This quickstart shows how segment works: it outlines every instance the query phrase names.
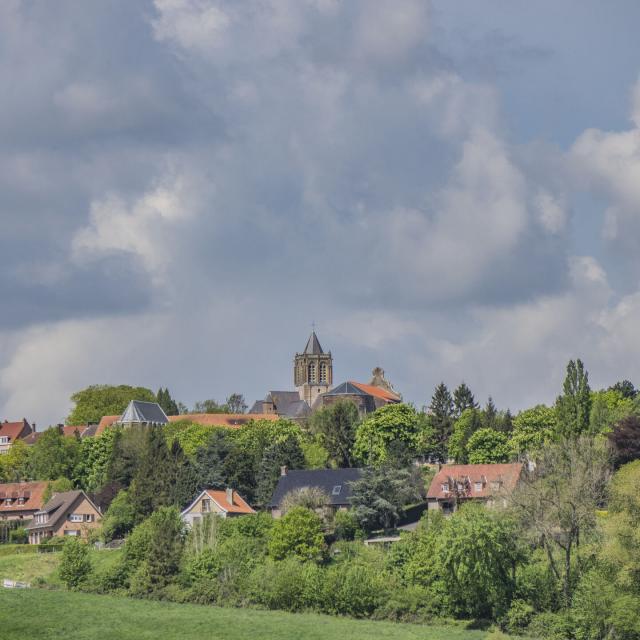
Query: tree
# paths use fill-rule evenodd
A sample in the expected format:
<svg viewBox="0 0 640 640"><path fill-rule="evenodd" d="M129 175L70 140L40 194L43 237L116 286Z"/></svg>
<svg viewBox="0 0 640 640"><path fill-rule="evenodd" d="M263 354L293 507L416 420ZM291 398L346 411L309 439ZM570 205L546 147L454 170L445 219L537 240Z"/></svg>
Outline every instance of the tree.
<svg viewBox="0 0 640 640"><path fill-rule="evenodd" d="M281 504L281 513L285 514L293 508L298 507L304 507L317 513L318 511L327 507L331 502L329 495L319 487L305 487L288 492L283 498Z"/></svg>
<svg viewBox="0 0 640 640"><path fill-rule="evenodd" d="M82 439L81 444L80 460L76 470L76 481L84 490L91 493L99 491L108 481L108 471L118 430L114 428L109 428L96 437L89 437Z"/></svg>
<svg viewBox="0 0 640 640"><path fill-rule="evenodd" d="M258 502L263 505L267 503L271 497L281 474L281 469L285 466L290 469L304 469L304 456L298 437L290 436L285 440L275 443L266 449L258 468L256 496Z"/></svg>
<svg viewBox="0 0 640 640"><path fill-rule="evenodd" d="M29 479L31 465L30 461L32 449L24 441L20 440L14 441L6 454L0 456L0 477L3 481L10 482L19 482Z"/></svg>
<svg viewBox="0 0 640 640"><path fill-rule="evenodd" d="M249 406L246 403L243 395L239 393L233 393L227 398L226 402L226 406L229 413L236 414L244 414Z"/></svg>
<svg viewBox="0 0 640 640"><path fill-rule="evenodd" d="M85 582L92 570L92 565L87 545L74 537L69 537L65 542L63 549L59 570L60 577L69 589L77 589L81 584Z"/></svg>
<svg viewBox="0 0 640 640"><path fill-rule="evenodd" d="M43 504L46 504L54 494L61 493L74 490L74 485L72 481L67 478L62 477L48 483L42 497Z"/></svg>
<svg viewBox="0 0 640 640"><path fill-rule="evenodd" d="M478 430L470 437L466 447L470 464L479 464L502 463L508 461L510 451L508 445L508 439L506 434L491 428L483 428Z"/></svg>
<svg viewBox="0 0 640 640"><path fill-rule="evenodd" d="M194 465L198 489L202 490L206 488L223 488L226 483L227 476L224 466L225 461L233 446L225 431L216 429L215 431L209 433L209 436L205 444L196 451Z"/></svg>
<svg viewBox="0 0 640 640"><path fill-rule="evenodd" d="M140 465L141 458L147 443L149 429L139 425L135 425L125 430L120 427L110 427L113 432L110 456L106 471L107 484L117 485L118 489L129 487Z"/></svg>
<svg viewBox="0 0 640 640"><path fill-rule="evenodd" d="M496 405L495 405L491 396L490 395L488 399L482 414L482 423L484 428L491 429L496 429L497 425L498 417L498 411Z"/></svg>
<svg viewBox="0 0 640 640"><path fill-rule="evenodd" d="M161 386L157 393L156 398L157 403L159 404L167 416L174 416L179 414L179 410L178 405L169 392L168 388L164 388L164 390Z"/></svg>
<svg viewBox="0 0 640 640"><path fill-rule="evenodd" d="M170 496L169 503L177 507L182 510L195 498L199 488L198 477L195 467L189 459L184 453L179 443L174 441L169 450L168 479L170 486Z"/></svg>
<svg viewBox="0 0 640 640"><path fill-rule="evenodd" d="M449 391L443 381L436 387L429 406L429 413L430 423L433 430L436 446L436 455L442 460L446 459L446 449L453 425L454 407L453 399Z"/></svg>
<svg viewBox="0 0 640 640"><path fill-rule="evenodd" d="M605 444L601 440L583 436L564 438L548 446L539 454L535 470L523 473L517 488L510 497L512 506L520 522L523 532L545 549L550 569L558 581L562 584L565 607L571 602L572 587L575 582L573 573L581 564L574 559L579 558L580 543L588 533L594 530L596 523L596 509L604 500L609 473L608 454Z"/></svg>
<svg viewBox="0 0 640 640"><path fill-rule="evenodd" d="M269 555L276 560L281 560L287 557L292 556L304 561L312 560L316 561L321 559L324 549L324 539L322 533L322 524L319 516L312 511L304 507L294 507L286 515L275 521L269 535L268 546Z"/></svg>
<svg viewBox="0 0 640 640"><path fill-rule="evenodd" d="M513 420L513 430L510 437L509 444L512 454L517 457L522 458L528 455L534 456L552 439L557 427L556 413L554 408L543 405L538 405L532 408L521 411Z"/></svg>
<svg viewBox="0 0 640 640"><path fill-rule="evenodd" d="M121 538L128 534L134 527L136 519L135 508L127 490L121 490L112 501L104 516L102 523L102 533L106 542L117 538Z"/></svg>
<svg viewBox="0 0 640 640"><path fill-rule="evenodd" d="M591 405L589 425L589 432L594 435L609 433L615 424L626 417L634 414L634 402L632 398L625 397L619 390L611 389L592 392L591 397L592 402Z"/></svg>
<svg viewBox="0 0 640 640"><path fill-rule="evenodd" d="M470 437L481 427L481 418L477 409L469 408L464 410L454 424L453 431L450 437L448 445L448 456L453 459L459 464L464 464L468 463L467 445Z"/></svg>
<svg viewBox="0 0 640 640"><path fill-rule="evenodd" d="M588 432L591 406L591 392L588 381L588 374L581 360L570 360L567 366L566 376L563 385L563 394L556 399L557 426L559 437L575 436Z"/></svg>
<svg viewBox="0 0 640 640"><path fill-rule="evenodd" d="M221 413L228 413L226 405L220 405L216 400L212 399L208 399L196 402L193 409L193 413L208 413L212 414Z"/></svg>
<svg viewBox="0 0 640 640"><path fill-rule="evenodd" d="M406 469L399 469L386 466L377 469L373 468L365 469L361 478L351 484L352 495L350 499L354 515L364 531L372 531L379 528L389 529L395 527L402 514L403 506L419 501L421 497L419 478Z"/></svg>
<svg viewBox="0 0 640 640"><path fill-rule="evenodd" d="M617 468L627 463L640 459L640 419L635 415L631 415L619 421L608 435L608 440L612 447L612 451L614 464Z"/></svg>
<svg viewBox="0 0 640 640"><path fill-rule="evenodd" d="M39 480L52 480L63 477L68 478L74 477L74 473L80 459L81 447L80 439L76 436L72 437L65 437L59 427L53 427L44 431L36 441L32 448L30 456L30 476Z"/></svg>
<svg viewBox="0 0 640 640"><path fill-rule="evenodd" d="M338 468L347 468L353 465L353 450L359 417L358 410L355 404L349 400L341 399L321 409L313 414L310 421L310 428L313 434L317 434L323 447L328 451L330 458Z"/></svg>
<svg viewBox="0 0 640 640"><path fill-rule="evenodd" d="M624 398L634 399L638 393L638 391L635 387L633 383L625 379L625 380L616 382L613 386L609 387L609 389L618 392Z"/></svg>
<svg viewBox="0 0 640 640"><path fill-rule="evenodd" d="M477 409L478 407L473 394L464 381L454 390L453 399L455 409L454 414L456 418L460 417L464 411L471 409Z"/></svg>
<svg viewBox="0 0 640 640"><path fill-rule="evenodd" d="M156 402L156 396L150 389L143 387L134 387L126 385L113 386L109 385L93 385L73 394L70 398L75 405L66 422L70 425L80 425L99 422L103 416L112 415L121 415L131 400L136 400Z"/></svg>
<svg viewBox="0 0 640 640"><path fill-rule="evenodd" d="M406 462L415 457L420 451L423 440L423 426L414 408L407 404L390 404L380 408L365 418L357 428L354 448L353 452L355 457L369 465L380 466L389 461Z"/></svg>

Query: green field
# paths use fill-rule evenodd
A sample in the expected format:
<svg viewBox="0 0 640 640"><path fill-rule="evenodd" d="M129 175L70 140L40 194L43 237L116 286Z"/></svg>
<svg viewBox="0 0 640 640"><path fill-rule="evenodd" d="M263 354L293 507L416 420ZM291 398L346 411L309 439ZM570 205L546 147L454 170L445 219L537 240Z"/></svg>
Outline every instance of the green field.
<svg viewBox="0 0 640 640"><path fill-rule="evenodd" d="M78 640L201 640L205 639L226 640L307 640L367 640L374 638L393 640L477 640L506 636L458 627L441 627L362 621L311 614L294 614L243 609L232 609L136 600L126 598L37 589L13 590L0 588L0 637L4 640L37 640L67 638Z"/></svg>

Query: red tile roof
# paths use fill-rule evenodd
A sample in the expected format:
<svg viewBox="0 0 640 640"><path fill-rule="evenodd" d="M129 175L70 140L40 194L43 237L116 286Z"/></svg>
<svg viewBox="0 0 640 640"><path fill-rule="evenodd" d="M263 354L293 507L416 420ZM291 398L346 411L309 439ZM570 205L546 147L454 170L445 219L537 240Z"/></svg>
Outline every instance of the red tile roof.
<svg viewBox="0 0 640 640"><path fill-rule="evenodd" d="M397 395L382 388L376 386L353 381L349 381L349 382L363 391L363 392L375 397L382 399L388 402L399 402L401 398Z"/></svg>
<svg viewBox="0 0 640 640"><path fill-rule="evenodd" d="M25 418L23 420L16 422L0 422L0 437L8 436L10 443L21 437L27 435L33 430Z"/></svg>
<svg viewBox="0 0 640 640"><path fill-rule="evenodd" d="M256 513L236 491L232 491L232 503L229 503L225 490L210 490L206 490L207 495L212 499L224 510L231 513L237 513L252 514Z"/></svg>
<svg viewBox="0 0 640 640"><path fill-rule="evenodd" d="M116 415L114 416L103 416L100 421L97 428L96 432L96 436L100 435L108 427L114 424L120 417L120 415Z"/></svg>
<svg viewBox="0 0 640 640"><path fill-rule="evenodd" d="M219 413L213 414L201 413L199 414L186 414L174 416L168 416L169 422L187 421L206 426L215 426L231 428L233 429L241 427L251 420L261 420L276 421L280 418L275 414L229 414Z"/></svg>
<svg viewBox="0 0 640 640"><path fill-rule="evenodd" d="M49 482L44 481L42 482L30 482L10 483L0 484L0 514L8 513L12 513L31 510L34 511L41 509L43 505L43 495ZM12 504L9 506L5 503L7 498L12 498ZM18 504L18 498L24 498L24 504Z"/></svg>
<svg viewBox="0 0 640 640"><path fill-rule="evenodd" d="M70 437L75 435L76 433L81 436L84 431L87 427L86 425L76 426L64 425L66 426L62 426L62 432L64 436Z"/></svg>
<svg viewBox="0 0 640 640"><path fill-rule="evenodd" d="M466 498L488 498L501 491L509 491L514 489L520 477L523 467L523 463L510 463L508 464L479 464L457 465L444 465L434 477L428 490L427 497L433 499L445 499L454 497L456 493L450 485L454 483L461 485L462 496ZM481 487L476 488L476 483L481 483ZM445 491L443 486L448 486L449 490ZM499 484L494 486L494 482Z"/></svg>

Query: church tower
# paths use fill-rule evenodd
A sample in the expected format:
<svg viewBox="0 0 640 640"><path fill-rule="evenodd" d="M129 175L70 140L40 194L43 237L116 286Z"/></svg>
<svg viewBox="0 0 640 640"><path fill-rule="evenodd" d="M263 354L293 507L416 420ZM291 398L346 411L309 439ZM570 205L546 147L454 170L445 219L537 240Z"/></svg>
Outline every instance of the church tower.
<svg viewBox="0 0 640 640"><path fill-rule="evenodd" d="M330 352L324 352L314 331L313 330L302 353L296 353L294 364L294 383L301 399L311 406L319 395L328 391L333 383L332 357Z"/></svg>

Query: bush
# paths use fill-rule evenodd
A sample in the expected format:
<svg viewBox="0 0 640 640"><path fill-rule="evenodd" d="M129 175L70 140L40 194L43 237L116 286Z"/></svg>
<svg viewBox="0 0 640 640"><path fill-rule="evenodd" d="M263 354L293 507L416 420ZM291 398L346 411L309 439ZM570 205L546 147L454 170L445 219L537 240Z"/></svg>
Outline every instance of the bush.
<svg viewBox="0 0 640 640"><path fill-rule="evenodd" d="M543 612L533 616L531 621L527 629L527 635L536 638L541 638L547 640L565 640L573 638L573 624L567 613L561 613Z"/></svg>
<svg viewBox="0 0 640 640"><path fill-rule="evenodd" d="M327 613L347 615L357 617L370 616L385 600L388 578L375 567L367 565L348 562L343 562L327 568L325 576L323 610Z"/></svg>
<svg viewBox="0 0 640 640"><path fill-rule="evenodd" d="M270 533L268 545L269 555L276 560L280 560L290 556L303 560L320 560L324 550L324 540L321 527L321 520L317 514L303 507L294 507L284 516L275 522Z"/></svg>
<svg viewBox="0 0 640 640"><path fill-rule="evenodd" d="M68 588L73 589L79 588L81 584L85 582L90 574L92 569L88 546L76 538L71 536L65 543L62 552L62 557L60 565L59 572L61 578Z"/></svg>
<svg viewBox="0 0 640 640"><path fill-rule="evenodd" d="M437 613L437 609L434 606L435 596L430 590L418 585L411 585L404 587L398 585L389 590L388 597L376 610L373 617L379 620L389 620L399 622L423 623L430 622Z"/></svg>
<svg viewBox="0 0 640 640"><path fill-rule="evenodd" d="M335 514L334 521L334 531L336 539L341 540L354 540L359 528L358 520L352 512L348 511L339 511Z"/></svg>
<svg viewBox="0 0 640 640"><path fill-rule="evenodd" d="M28 544L28 533L24 527L20 527L15 529L14 529L9 532L9 542L12 544Z"/></svg>
<svg viewBox="0 0 640 640"><path fill-rule="evenodd" d="M523 600L517 599L512 601L509 609L501 621L501 626L506 632L519 635L525 632L531 621L535 612L533 607L528 603Z"/></svg>
<svg viewBox="0 0 640 640"><path fill-rule="evenodd" d="M309 594L305 588L305 581L304 564L295 558L291 557L278 562L270 561L256 567L249 578L249 590L251 601L271 609L278 609L290 611L300 611L310 604L316 604L307 602L305 596Z"/></svg>
<svg viewBox="0 0 640 640"><path fill-rule="evenodd" d="M134 528L136 514L134 507L129 497L129 493L125 490L121 490L116 496L109 506L103 519L102 526L103 539L107 542L117 538L122 538Z"/></svg>

